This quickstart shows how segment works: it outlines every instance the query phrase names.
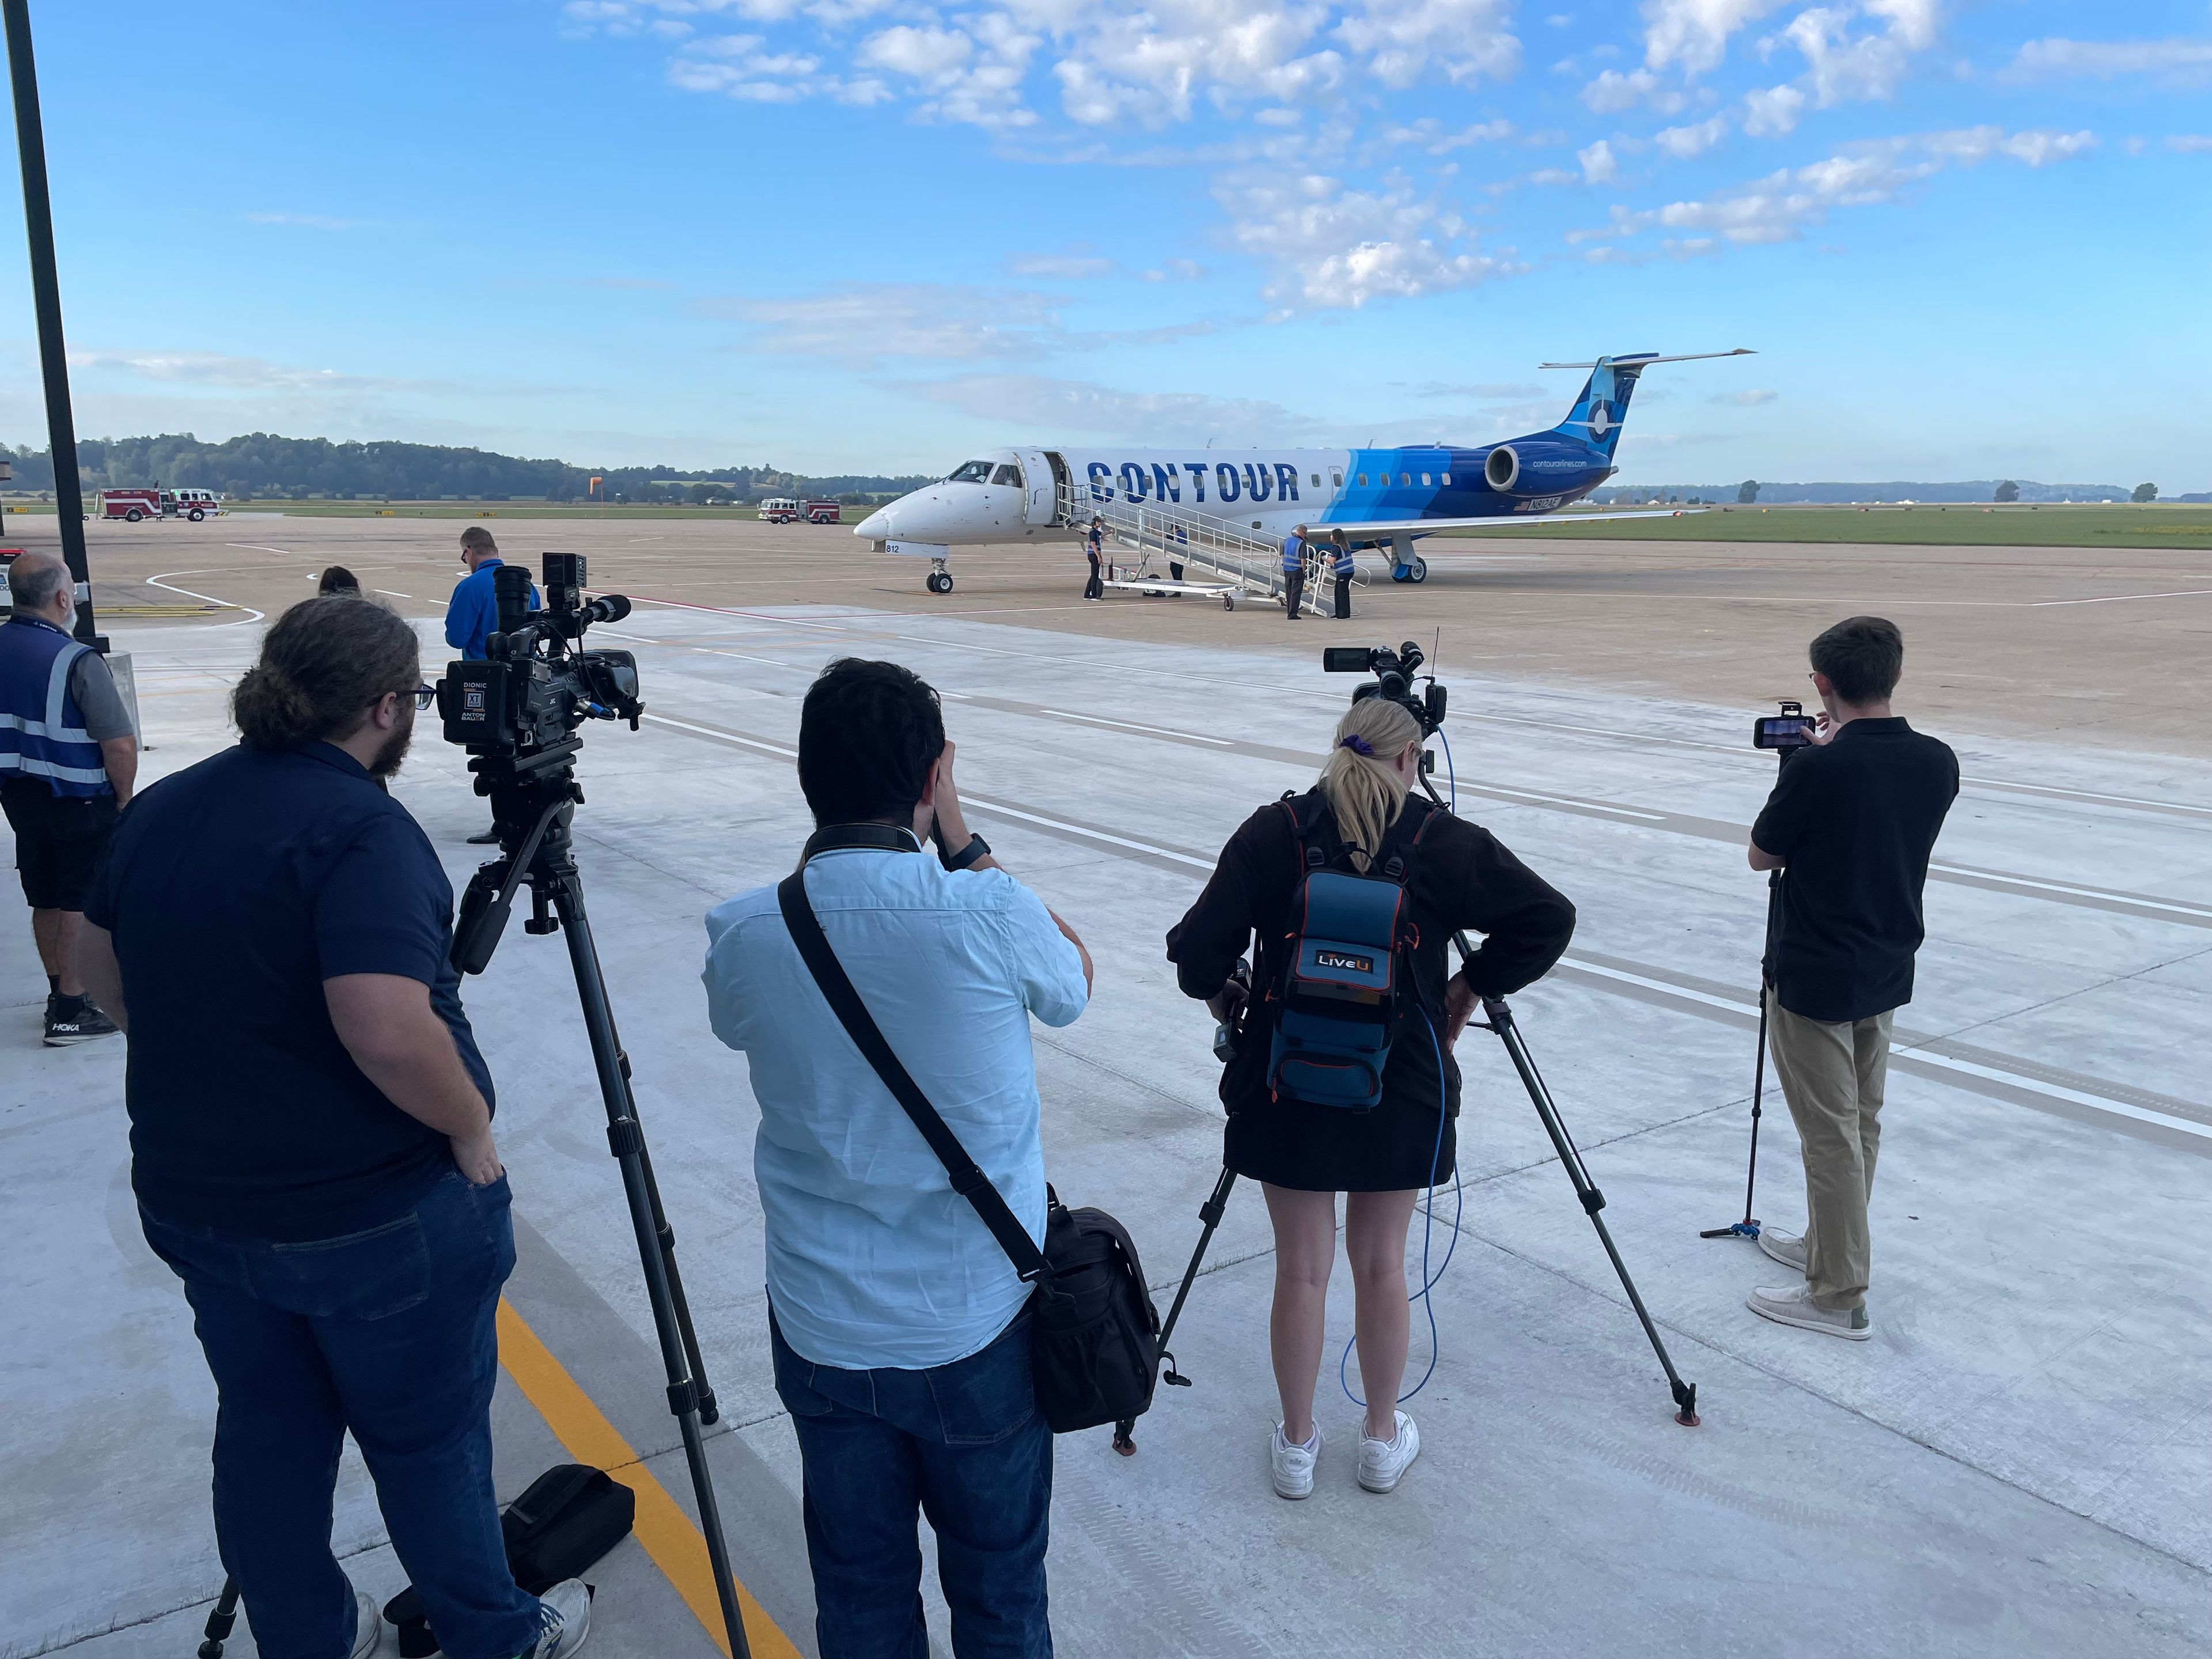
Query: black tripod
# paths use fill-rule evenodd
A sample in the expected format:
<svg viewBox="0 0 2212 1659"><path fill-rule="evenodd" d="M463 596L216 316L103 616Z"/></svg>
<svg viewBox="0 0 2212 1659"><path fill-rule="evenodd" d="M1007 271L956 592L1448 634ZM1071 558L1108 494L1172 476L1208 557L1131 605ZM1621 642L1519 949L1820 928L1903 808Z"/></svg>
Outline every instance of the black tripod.
<svg viewBox="0 0 2212 1659"><path fill-rule="evenodd" d="M1591 1222L1668 1379L1678 1424L1697 1426L1696 1386L1681 1379L1600 1212L1607 1202L1590 1176L1528 1050L1510 1010L1502 999L1484 998L1482 1005L1486 1018L1478 1023L1498 1036L1504 1046L1585 1211ZM1169 1344L1206 1253L1223 1217L1237 1175L1225 1167L1200 1211L1202 1230L1158 1338L1164 1382L1175 1386L1189 1386L1189 1379L1177 1372ZM1116 1423L1114 1446L1125 1455L1133 1454L1133 1419ZM1474 953L1463 933L1453 936L1464 960Z"/></svg>
<svg viewBox="0 0 2212 1659"><path fill-rule="evenodd" d="M1753 1214L1759 1129L1762 1115L1763 1079L1767 1044L1770 991L1763 957L1760 980L1753 1092L1752 1099L1750 1146L1744 1218L1721 1228L1700 1231L1700 1238L1742 1237L1757 1241L1762 1224ZM1765 937L1767 949L1771 951L1776 927L1781 883L1781 871L1770 871L1768 908Z"/></svg>

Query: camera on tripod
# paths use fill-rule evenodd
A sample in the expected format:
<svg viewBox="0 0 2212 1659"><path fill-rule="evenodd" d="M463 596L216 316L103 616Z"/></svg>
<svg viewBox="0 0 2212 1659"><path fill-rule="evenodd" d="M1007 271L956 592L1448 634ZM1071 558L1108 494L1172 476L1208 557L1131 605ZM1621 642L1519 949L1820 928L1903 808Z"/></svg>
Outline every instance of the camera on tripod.
<svg viewBox="0 0 2212 1659"><path fill-rule="evenodd" d="M487 660L453 662L435 690L445 738L481 757L495 757L520 769L551 762L580 746L574 732L585 719L625 719L636 730L641 712L635 658L630 651L575 649L586 629L595 623L620 620L632 610L627 597L610 594L586 603L581 599L587 563L582 555L548 553L544 557L544 608L533 613L528 609L531 583L526 569L502 565L492 573L499 628L486 641Z"/></svg>
<svg viewBox="0 0 2212 1659"><path fill-rule="evenodd" d="M1755 748L1780 751L1779 758L1786 762L1790 752L1813 744L1816 722L1815 718L1804 714L1801 702L1790 699L1780 699L1778 715L1755 718L1753 741Z"/></svg>
<svg viewBox="0 0 2212 1659"><path fill-rule="evenodd" d="M1378 696L1407 709L1419 723L1424 738L1434 733L1444 722L1448 693L1430 674L1425 694L1416 696L1412 682L1426 659L1416 642L1407 641L1395 652L1384 647L1325 647L1322 665L1326 672L1374 673L1375 682L1355 689L1353 702Z"/></svg>

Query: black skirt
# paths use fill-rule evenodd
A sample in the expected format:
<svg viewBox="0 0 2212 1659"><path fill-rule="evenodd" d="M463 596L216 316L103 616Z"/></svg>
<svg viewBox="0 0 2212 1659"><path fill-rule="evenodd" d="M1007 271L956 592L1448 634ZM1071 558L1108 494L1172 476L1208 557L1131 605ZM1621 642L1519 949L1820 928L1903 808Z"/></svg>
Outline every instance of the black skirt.
<svg viewBox="0 0 2212 1659"><path fill-rule="evenodd" d="M1455 1168L1456 1121L1445 1118L1439 1139L1439 1109L1434 1101L1425 1108L1389 1096L1373 1109L1361 1113L1288 1099L1261 1100L1231 1115L1224 1136L1224 1165L1239 1176L1291 1189L1327 1192L1382 1192L1423 1189L1451 1179Z"/></svg>

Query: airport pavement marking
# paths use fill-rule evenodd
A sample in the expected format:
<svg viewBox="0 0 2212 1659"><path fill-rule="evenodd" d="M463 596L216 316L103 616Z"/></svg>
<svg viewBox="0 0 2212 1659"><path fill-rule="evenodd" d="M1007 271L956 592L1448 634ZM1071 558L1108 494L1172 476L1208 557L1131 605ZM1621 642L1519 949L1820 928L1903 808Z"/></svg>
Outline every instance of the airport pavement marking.
<svg viewBox="0 0 2212 1659"><path fill-rule="evenodd" d="M235 608L246 611L246 615L231 622L214 625L229 627L265 619L266 613L256 609L176 586L164 579L168 574L186 573L167 573L145 579L146 584L226 608Z"/></svg>
<svg viewBox="0 0 2212 1659"><path fill-rule="evenodd" d="M2007 1099L2023 1093L2136 1121L2187 1138L2189 1146L2212 1146L2212 1124L2203 1124L2107 1095L2095 1094L2028 1073L1945 1055L1911 1042L1892 1042L1892 1055L1908 1067L1925 1066L1952 1075L1943 1080L1970 1078L2008 1090ZM1211 873L1214 860L980 797L968 797L965 803L978 811L1002 815L1085 842L1110 847L1147 861L1160 861ZM1607 981L1632 985L1669 998L1747 1018L1755 1016L1756 1005L1571 955L1561 957L1560 966ZM794 750L709 727L648 715L652 719L708 737L784 757L796 757Z"/></svg>
<svg viewBox="0 0 2212 1659"><path fill-rule="evenodd" d="M636 1453L503 1296L497 1307L500 1363L572 1457L601 1469L636 1494L635 1534L646 1552L724 1654L730 1652L704 1538L702 1533L647 1468ZM802 1659L799 1650L741 1583L736 1587L749 1646L756 1659Z"/></svg>

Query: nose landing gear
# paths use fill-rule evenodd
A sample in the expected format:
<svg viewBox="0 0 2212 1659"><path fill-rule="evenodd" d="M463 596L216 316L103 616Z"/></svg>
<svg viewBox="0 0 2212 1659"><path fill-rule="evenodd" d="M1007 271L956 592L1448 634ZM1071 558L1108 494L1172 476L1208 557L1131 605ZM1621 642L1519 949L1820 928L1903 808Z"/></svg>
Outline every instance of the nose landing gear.
<svg viewBox="0 0 2212 1659"><path fill-rule="evenodd" d="M940 558L933 561L933 570L926 580L926 587L930 592L937 594L949 593L954 587L954 580L945 567L946 561Z"/></svg>

